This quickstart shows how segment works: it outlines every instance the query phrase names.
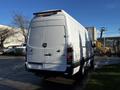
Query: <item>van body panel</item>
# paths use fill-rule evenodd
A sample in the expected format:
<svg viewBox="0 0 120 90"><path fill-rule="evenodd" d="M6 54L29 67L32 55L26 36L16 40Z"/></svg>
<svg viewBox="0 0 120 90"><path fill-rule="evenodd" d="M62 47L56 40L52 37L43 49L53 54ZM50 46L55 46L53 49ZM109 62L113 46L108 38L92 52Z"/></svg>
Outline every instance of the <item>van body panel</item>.
<svg viewBox="0 0 120 90"><path fill-rule="evenodd" d="M28 55L29 59L28 58L28 62L37 63L44 63L45 61L44 60L44 56L43 58L44 54L44 49L34 48L35 47L32 48L31 46L32 52L32 54Z"/></svg>
<svg viewBox="0 0 120 90"><path fill-rule="evenodd" d="M62 19L58 20L52 20L40 21L35 21L31 24L32 28L37 27L49 26L54 25L58 26L63 25L65 26L65 21Z"/></svg>

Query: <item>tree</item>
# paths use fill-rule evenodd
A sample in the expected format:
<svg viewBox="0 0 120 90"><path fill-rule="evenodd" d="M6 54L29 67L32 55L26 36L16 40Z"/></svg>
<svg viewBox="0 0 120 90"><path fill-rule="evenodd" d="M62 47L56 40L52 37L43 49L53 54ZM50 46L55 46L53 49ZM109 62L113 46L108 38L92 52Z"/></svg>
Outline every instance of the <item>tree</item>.
<svg viewBox="0 0 120 90"><path fill-rule="evenodd" d="M12 30L4 29L5 30L0 30L0 48L1 50L4 46L3 44L5 40L5 39L14 34L16 33Z"/></svg>
<svg viewBox="0 0 120 90"><path fill-rule="evenodd" d="M26 30L27 30L29 25L29 21L23 14L19 13L14 13L13 17L12 18L12 22L15 27L20 28L24 37L26 43L27 37Z"/></svg>

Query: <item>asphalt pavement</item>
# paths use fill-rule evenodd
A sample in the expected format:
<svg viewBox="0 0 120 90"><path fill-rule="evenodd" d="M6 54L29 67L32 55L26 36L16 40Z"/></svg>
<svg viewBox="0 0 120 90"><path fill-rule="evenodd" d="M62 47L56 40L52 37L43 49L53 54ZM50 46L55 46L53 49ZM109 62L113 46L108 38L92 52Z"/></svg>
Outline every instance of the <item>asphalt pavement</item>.
<svg viewBox="0 0 120 90"><path fill-rule="evenodd" d="M66 84L64 79L63 82L64 83L53 82L57 80L54 80L54 78L51 82L49 79L44 81L45 82L43 82L41 77L38 77L33 74L34 73L28 72L25 70L24 61L25 63L25 57L17 56L0 56L0 90L82 90L83 83L82 80L75 82L77 83L71 84L70 85L70 81L71 81L73 80L68 80L69 82L69 84Z"/></svg>
<svg viewBox="0 0 120 90"><path fill-rule="evenodd" d="M27 87L27 90L35 90L35 88L38 88L41 80L39 80L41 79L37 77L32 73L28 73L30 72L25 71L24 64L24 59L25 61L24 57L20 57L4 56L0 56L0 90L26 90ZM5 88L9 87L8 88L8 89Z"/></svg>

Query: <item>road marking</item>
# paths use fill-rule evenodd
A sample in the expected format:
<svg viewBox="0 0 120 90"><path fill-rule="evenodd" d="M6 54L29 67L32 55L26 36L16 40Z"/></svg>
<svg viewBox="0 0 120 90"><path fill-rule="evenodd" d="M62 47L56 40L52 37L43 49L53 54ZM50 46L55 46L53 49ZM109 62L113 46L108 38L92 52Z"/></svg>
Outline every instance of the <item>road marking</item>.
<svg viewBox="0 0 120 90"><path fill-rule="evenodd" d="M19 82L21 81L16 81L8 79L2 78L0 76L0 84L3 85L4 85L14 88L18 90L35 90L42 87L35 85L29 83Z"/></svg>

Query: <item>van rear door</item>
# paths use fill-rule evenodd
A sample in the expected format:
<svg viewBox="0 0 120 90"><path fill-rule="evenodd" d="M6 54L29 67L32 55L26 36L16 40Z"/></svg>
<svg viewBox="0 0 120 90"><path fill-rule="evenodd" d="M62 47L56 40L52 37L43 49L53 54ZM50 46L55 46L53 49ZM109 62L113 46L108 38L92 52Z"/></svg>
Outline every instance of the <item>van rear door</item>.
<svg viewBox="0 0 120 90"><path fill-rule="evenodd" d="M62 68L66 68L64 67L66 64L66 59L65 55L66 57L65 50L65 31L64 26L47 26L49 27L44 27L44 32L45 38L44 43L48 44L47 45L44 49L44 55L45 65L45 69L51 69L56 70L58 69L61 70L59 69L63 70L61 69L65 70Z"/></svg>
<svg viewBox="0 0 120 90"><path fill-rule="evenodd" d="M27 54L27 61L31 63L44 63L44 49L42 45L44 41L44 28L42 27L32 27L29 34L28 42L29 44L28 43Z"/></svg>
<svg viewBox="0 0 120 90"><path fill-rule="evenodd" d="M29 43L32 48L32 53L31 60L28 61L30 62L37 63L41 63L42 65L42 69L48 70L59 71L65 71L66 69L66 57L65 46L66 48L65 39L65 27L61 25L62 26L55 26L51 25L53 26L44 26L36 27L30 31L30 34Z"/></svg>

